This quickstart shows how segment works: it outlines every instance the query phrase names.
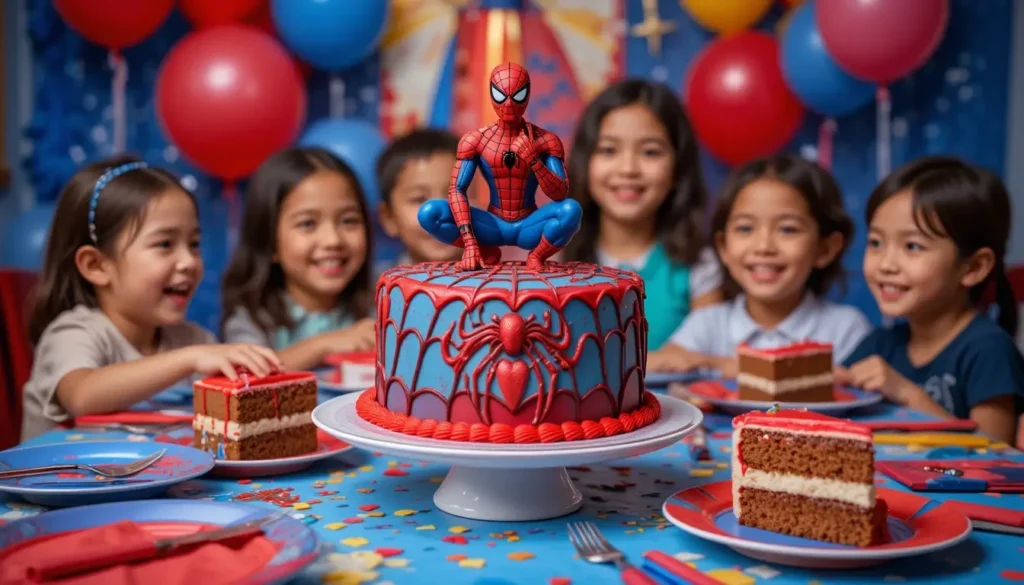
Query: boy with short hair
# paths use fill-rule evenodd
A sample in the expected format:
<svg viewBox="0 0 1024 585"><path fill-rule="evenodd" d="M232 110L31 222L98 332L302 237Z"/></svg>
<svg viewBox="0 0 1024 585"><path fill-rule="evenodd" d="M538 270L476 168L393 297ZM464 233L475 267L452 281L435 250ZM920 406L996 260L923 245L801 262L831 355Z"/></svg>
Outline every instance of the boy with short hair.
<svg viewBox="0 0 1024 585"><path fill-rule="evenodd" d="M430 129L418 129L393 141L378 160L377 174L381 195L379 214L381 225L386 234L401 241L407 250L397 261L398 265L432 261L452 261L461 258L461 249L440 242L421 228L417 217L420 206L428 200L447 197L459 139L446 130Z"/></svg>

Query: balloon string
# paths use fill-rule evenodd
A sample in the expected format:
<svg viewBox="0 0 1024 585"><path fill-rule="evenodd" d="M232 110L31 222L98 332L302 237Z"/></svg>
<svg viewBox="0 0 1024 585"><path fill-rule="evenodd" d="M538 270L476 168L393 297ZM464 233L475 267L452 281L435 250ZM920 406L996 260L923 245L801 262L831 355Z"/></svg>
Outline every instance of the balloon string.
<svg viewBox="0 0 1024 585"><path fill-rule="evenodd" d="M113 154L120 154L126 149L126 89L128 77L128 70L125 58L117 51L111 50L108 56L108 62L113 72L111 85L112 127L112 146Z"/></svg>
<svg viewBox="0 0 1024 585"><path fill-rule="evenodd" d="M345 117L345 81L337 74L332 74L329 81L329 113L330 117L335 118Z"/></svg>
<svg viewBox="0 0 1024 585"><path fill-rule="evenodd" d="M877 90L876 98L877 104L877 149L876 147L878 180L882 181L889 175L891 168L891 96L886 86L880 86Z"/></svg>
<svg viewBox="0 0 1024 585"><path fill-rule="evenodd" d="M833 157L833 149L834 137L837 127L835 120L831 118L827 118L822 121L819 127L818 142L818 164L823 168L827 170L831 170Z"/></svg>
<svg viewBox="0 0 1024 585"><path fill-rule="evenodd" d="M225 181L223 187L223 197L226 202L228 219L227 240L229 250L234 250L239 238L241 220L242 218L242 203L235 181Z"/></svg>

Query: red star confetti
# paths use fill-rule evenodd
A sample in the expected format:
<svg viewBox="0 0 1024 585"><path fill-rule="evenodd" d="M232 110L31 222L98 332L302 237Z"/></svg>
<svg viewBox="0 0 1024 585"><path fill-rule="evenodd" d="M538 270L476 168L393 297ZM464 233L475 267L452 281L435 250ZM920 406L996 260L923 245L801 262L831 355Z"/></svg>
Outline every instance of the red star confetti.
<svg viewBox="0 0 1024 585"><path fill-rule="evenodd" d="M466 537L460 535L444 536L442 540L447 543L465 545L469 543Z"/></svg>
<svg viewBox="0 0 1024 585"><path fill-rule="evenodd" d="M380 505L374 504L365 504L358 506L360 510L367 512L370 512L378 509Z"/></svg>
<svg viewBox="0 0 1024 585"><path fill-rule="evenodd" d="M552 577L549 581L549 585L571 585L572 582L570 578L564 577Z"/></svg>
<svg viewBox="0 0 1024 585"><path fill-rule="evenodd" d="M389 548L384 547L380 548L376 548L375 551L377 554L386 559L387 558L394 557L400 555L404 552L404 549L398 548Z"/></svg>
<svg viewBox="0 0 1024 585"><path fill-rule="evenodd" d="M343 521L348 524L360 524L364 522L363 518L357 517L348 517L350 518L345 518Z"/></svg>
<svg viewBox="0 0 1024 585"><path fill-rule="evenodd" d="M398 477L410 475L407 471L397 468L389 468L383 472L383 475L391 477Z"/></svg>
<svg viewBox="0 0 1024 585"><path fill-rule="evenodd" d="M251 484L253 480L251 479L239 479L236 483L243 485Z"/></svg>
<svg viewBox="0 0 1024 585"><path fill-rule="evenodd" d="M1004 579L1014 581L1024 581L1024 571L1009 569L1007 569L1000 572L1000 576Z"/></svg>

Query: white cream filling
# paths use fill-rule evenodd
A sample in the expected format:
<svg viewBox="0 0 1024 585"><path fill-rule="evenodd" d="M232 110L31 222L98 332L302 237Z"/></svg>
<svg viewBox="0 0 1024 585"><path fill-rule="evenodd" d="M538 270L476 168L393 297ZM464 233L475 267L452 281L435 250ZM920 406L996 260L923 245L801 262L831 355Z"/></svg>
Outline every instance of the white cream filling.
<svg viewBox="0 0 1024 585"><path fill-rule="evenodd" d="M226 424L227 428L225 434L225 420L197 414L193 421L193 428L209 434L226 436L230 440L240 440L244 438L266 433L297 427L312 423L311 412L303 412L276 418L267 418L247 423L240 423L229 420Z"/></svg>
<svg viewBox="0 0 1024 585"><path fill-rule="evenodd" d="M778 394L833 384L833 373L830 372L776 381L742 372L737 375L737 384L756 389L771 394Z"/></svg>
<svg viewBox="0 0 1024 585"><path fill-rule="evenodd" d="M876 492L874 483L866 484L838 480L764 471L748 467L744 474L739 460L740 446L739 432L734 432L731 458L732 490L734 516L740 518L740 490L745 487L785 493L799 496L837 501L868 509L875 508Z"/></svg>
<svg viewBox="0 0 1024 585"><path fill-rule="evenodd" d="M375 365L369 364L362 364L347 362L340 363L340 379L343 384L350 385L361 385L372 386L375 382L375 376L376 370Z"/></svg>

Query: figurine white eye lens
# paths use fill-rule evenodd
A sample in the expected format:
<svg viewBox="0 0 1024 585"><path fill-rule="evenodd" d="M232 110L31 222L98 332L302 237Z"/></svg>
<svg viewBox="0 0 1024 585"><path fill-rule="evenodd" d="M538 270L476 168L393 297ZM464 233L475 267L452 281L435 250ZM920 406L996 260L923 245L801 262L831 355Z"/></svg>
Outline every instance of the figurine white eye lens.
<svg viewBox="0 0 1024 585"><path fill-rule="evenodd" d="M503 103L507 97L502 92L498 90L498 88L492 85L491 88L491 96L494 101L499 104Z"/></svg>
<svg viewBox="0 0 1024 585"><path fill-rule="evenodd" d="M529 87L527 86L522 89L513 95L513 100L520 103L524 102L527 98Z"/></svg>

